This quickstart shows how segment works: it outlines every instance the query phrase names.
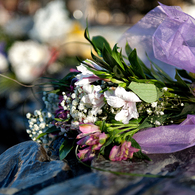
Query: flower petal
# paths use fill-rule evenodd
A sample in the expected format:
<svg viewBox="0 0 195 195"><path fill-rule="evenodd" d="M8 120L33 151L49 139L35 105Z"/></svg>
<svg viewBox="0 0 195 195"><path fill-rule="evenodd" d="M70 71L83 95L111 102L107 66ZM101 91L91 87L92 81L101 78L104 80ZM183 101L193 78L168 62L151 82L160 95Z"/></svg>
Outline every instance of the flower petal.
<svg viewBox="0 0 195 195"><path fill-rule="evenodd" d="M125 102L125 101L120 98L113 96L108 96L106 99L108 104L113 107L115 108L119 108L123 106L124 106Z"/></svg>
<svg viewBox="0 0 195 195"><path fill-rule="evenodd" d="M118 121L122 122L124 124L128 124L129 122L129 115L128 110L126 110L122 109L120 112L115 115L115 120Z"/></svg>
<svg viewBox="0 0 195 195"><path fill-rule="evenodd" d="M120 98L124 100L124 101L131 102L141 102L141 101L137 95L135 93L131 92L127 92L124 88L120 87L117 87L115 91L115 95Z"/></svg>
<svg viewBox="0 0 195 195"><path fill-rule="evenodd" d="M117 155L120 149L120 146L114 146L110 152L109 159L112 161L116 161Z"/></svg>
<svg viewBox="0 0 195 195"><path fill-rule="evenodd" d="M78 135L77 135L76 139L78 139L93 133L100 132L101 132L98 126L97 126L93 124L82 124L80 125L79 126L79 130L83 133L81 133Z"/></svg>

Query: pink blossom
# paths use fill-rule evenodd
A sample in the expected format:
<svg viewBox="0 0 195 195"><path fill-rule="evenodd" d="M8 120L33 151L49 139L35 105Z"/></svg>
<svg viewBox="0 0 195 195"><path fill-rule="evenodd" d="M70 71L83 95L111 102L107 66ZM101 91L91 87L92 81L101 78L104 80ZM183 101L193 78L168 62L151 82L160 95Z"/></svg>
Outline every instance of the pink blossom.
<svg viewBox="0 0 195 195"><path fill-rule="evenodd" d="M85 161L89 160L93 157L94 157L97 152L99 152L99 151L104 143L105 143L108 136L103 132L102 134L98 126L91 124L84 124L79 126L80 130L82 133L77 136L77 140L78 138L82 138L76 143L82 147L86 147L86 148L79 150L79 151L78 155L81 160ZM85 146L89 146L87 147Z"/></svg>
<svg viewBox="0 0 195 195"><path fill-rule="evenodd" d="M113 161L118 161L130 159L133 157L133 153L136 152L137 152L140 150L131 146L131 142L126 141L124 142L120 145L118 146L114 146L111 151L109 157L110 160Z"/></svg>
<svg viewBox="0 0 195 195"><path fill-rule="evenodd" d="M82 161L90 161L94 158L95 154L96 153L93 153L91 149L93 147L90 146L86 148L78 151L80 152L77 154L80 159L82 159Z"/></svg>
<svg viewBox="0 0 195 195"><path fill-rule="evenodd" d="M100 132L101 132L98 126L97 126L93 124L81 124L80 126L79 124L79 129L82 133L81 132L78 136L77 134L77 139L81 138L93 133Z"/></svg>
<svg viewBox="0 0 195 195"><path fill-rule="evenodd" d="M85 66L85 65L81 63L81 65L77 67L77 70L81 72L81 74L79 74L75 77L79 80L74 84L77 85L82 86L86 84L89 84L95 81L100 80L102 79L97 76L92 73L94 72L89 71ZM97 70L104 70L103 68L97 65L97 64L90 60L85 60L84 62L86 63L93 68L95 68Z"/></svg>

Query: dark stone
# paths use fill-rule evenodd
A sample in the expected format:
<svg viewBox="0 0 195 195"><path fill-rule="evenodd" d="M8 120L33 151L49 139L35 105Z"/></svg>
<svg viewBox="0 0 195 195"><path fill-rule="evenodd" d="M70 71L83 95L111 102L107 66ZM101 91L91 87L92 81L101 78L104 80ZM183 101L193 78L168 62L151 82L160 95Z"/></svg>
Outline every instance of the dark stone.
<svg viewBox="0 0 195 195"><path fill-rule="evenodd" d="M75 150L73 149L68 155L64 161L68 164L73 174L73 178L74 177L85 174L92 171L91 170L89 167L88 167L84 165L80 162L77 159L75 155ZM53 140L52 142L49 146L48 150L47 148L47 153L49 157L53 160L59 160L59 149L62 143L64 142L65 138L61 136L60 136ZM90 165L90 163L86 164L89 165Z"/></svg>
<svg viewBox="0 0 195 195"><path fill-rule="evenodd" d="M68 164L62 161L49 161L49 158L46 153L43 147L37 143L32 141L28 141L14 146L6 151L2 154L0 156L0 194L33 194L39 190L49 185L63 181L72 177L72 173L69 168Z"/></svg>
<svg viewBox="0 0 195 195"><path fill-rule="evenodd" d="M36 193L36 195L45 195L43 194L51 195L55 194L60 195L64 194L66 191L66 195L74 195L78 194L87 195L97 195L101 194L112 195L132 195L152 195L150 194L159 195L173 195L171 194L183 195L187 194L190 195L195 194L195 147L192 147L183 151L170 154L162 154L148 155L153 160L149 162L137 160L129 161L115 162L111 162L101 157L93 161L94 173L85 174L76 178L65 181L61 183L50 186ZM146 174L145 176L141 175L128 175L125 173L136 174ZM117 171L118 174L111 173L111 171L116 173ZM96 170L101 169L105 171Z"/></svg>
<svg viewBox="0 0 195 195"><path fill-rule="evenodd" d="M91 170L87 166L90 164L84 165L76 160L74 153L70 153L65 161L54 160L50 161L49 157L41 146L32 141L22 143L11 148L5 152L0 157L0 194L17 194L21 195L25 194L48 195L76 195L80 194L85 195L97 195L102 194L111 195L115 194L116 195L152 195L150 194L159 195L170 195L174 194L181 195L190 195L195 194L195 147L190 148L182 151L170 154L158 154L148 155L153 161L142 161L138 159L133 159L130 161L112 162L103 158L102 156L93 160L92 164L93 172L87 173ZM60 138L51 144L50 151L51 156L57 158L57 149L61 138Z"/></svg>

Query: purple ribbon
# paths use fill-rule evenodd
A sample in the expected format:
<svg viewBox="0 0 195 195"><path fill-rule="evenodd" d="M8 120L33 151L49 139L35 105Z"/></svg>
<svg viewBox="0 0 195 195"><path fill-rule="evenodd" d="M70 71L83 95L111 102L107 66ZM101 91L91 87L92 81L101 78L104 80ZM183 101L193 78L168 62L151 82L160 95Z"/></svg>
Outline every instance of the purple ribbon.
<svg viewBox="0 0 195 195"><path fill-rule="evenodd" d="M143 152L147 154L158 153L170 153L180 151L193 146L195 145L195 115L188 115L186 120L182 122L182 123L178 125L174 125L162 126L154 128L150 128L139 132L134 135L133 138L139 143L141 147Z"/></svg>

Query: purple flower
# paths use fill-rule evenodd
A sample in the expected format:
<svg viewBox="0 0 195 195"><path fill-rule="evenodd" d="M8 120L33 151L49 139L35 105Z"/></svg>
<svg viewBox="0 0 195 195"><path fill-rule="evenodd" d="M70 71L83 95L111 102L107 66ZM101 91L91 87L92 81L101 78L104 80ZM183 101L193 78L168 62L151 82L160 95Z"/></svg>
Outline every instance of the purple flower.
<svg viewBox="0 0 195 195"><path fill-rule="evenodd" d="M118 161L130 159L133 157L133 153L136 152L137 152L140 150L131 146L131 142L126 141L124 142L120 145L118 146L114 146L111 151L109 157L110 160L113 161Z"/></svg>

